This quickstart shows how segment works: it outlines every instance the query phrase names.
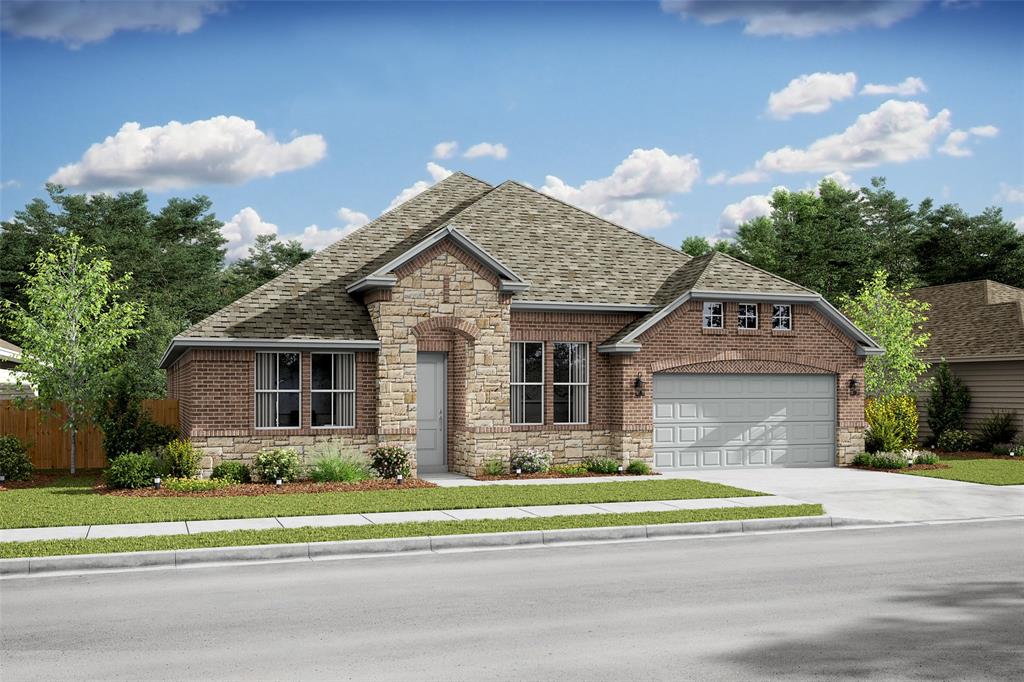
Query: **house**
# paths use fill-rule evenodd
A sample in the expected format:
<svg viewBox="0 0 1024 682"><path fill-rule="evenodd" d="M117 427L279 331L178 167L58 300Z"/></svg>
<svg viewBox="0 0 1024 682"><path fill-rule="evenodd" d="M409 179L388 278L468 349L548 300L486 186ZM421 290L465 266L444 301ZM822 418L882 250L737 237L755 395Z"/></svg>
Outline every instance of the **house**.
<svg viewBox="0 0 1024 682"><path fill-rule="evenodd" d="M20 347L3 339L0 339L0 400L7 400L22 397L30 397L34 395L34 391L28 386L24 384L19 384L17 370L21 363L22 351Z"/></svg>
<svg viewBox="0 0 1024 682"><path fill-rule="evenodd" d="M300 450L329 439L363 452L385 443L412 450L419 472L477 472L488 459L507 459L514 448L541 447L568 463L590 456L645 460L663 468L826 466L848 463L863 447L863 364L866 355L882 352L874 342L814 292L717 252L697 259L510 180L496 187L458 172L185 331L171 342L162 361L171 396L179 399L182 431L213 458L246 458L269 446L293 446Z"/></svg>
<svg viewBox="0 0 1024 682"><path fill-rule="evenodd" d="M924 359L934 363L946 358L953 374L959 377L970 390L972 401L966 416L966 427L975 431L980 422L994 411L1016 411L1018 419L1018 432L1024 434L1024 290L989 280L976 281L911 289L911 296L930 305L925 329L931 336ZM925 387L918 397L921 436L926 439L932 436L927 424L927 402L929 394Z"/></svg>

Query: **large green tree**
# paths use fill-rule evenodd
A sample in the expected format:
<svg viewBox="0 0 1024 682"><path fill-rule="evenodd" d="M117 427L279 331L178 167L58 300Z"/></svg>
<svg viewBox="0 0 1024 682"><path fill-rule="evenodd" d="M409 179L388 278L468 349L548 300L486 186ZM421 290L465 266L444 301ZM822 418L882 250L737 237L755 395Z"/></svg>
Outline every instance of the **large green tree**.
<svg viewBox="0 0 1024 682"><path fill-rule="evenodd" d="M275 235L259 235L250 247L248 256L237 260L226 268L223 277L225 299L233 300L249 292L311 256L315 251L305 249L298 240L278 241Z"/></svg>
<svg viewBox="0 0 1024 682"><path fill-rule="evenodd" d="M19 372L37 391L36 406L61 416L70 435L70 470L74 475L77 464L77 432L92 422L109 397L113 382L113 373L128 341L139 334L137 326L144 316L145 304L121 298L130 290L131 273L113 276L111 262L102 257L102 248L84 246L79 235L57 237L54 250L40 252L32 265L23 290L24 306L5 299L2 317L15 332L23 351Z"/></svg>
<svg viewBox="0 0 1024 682"><path fill-rule="evenodd" d="M929 199L922 203L920 223L912 241L918 263L918 273L924 284L935 285L982 279L991 279L1010 285L1024 288L1024 234L1020 233L1010 221L1004 219L1000 208L989 208L975 216L969 215L956 205L944 205L934 210Z"/></svg>

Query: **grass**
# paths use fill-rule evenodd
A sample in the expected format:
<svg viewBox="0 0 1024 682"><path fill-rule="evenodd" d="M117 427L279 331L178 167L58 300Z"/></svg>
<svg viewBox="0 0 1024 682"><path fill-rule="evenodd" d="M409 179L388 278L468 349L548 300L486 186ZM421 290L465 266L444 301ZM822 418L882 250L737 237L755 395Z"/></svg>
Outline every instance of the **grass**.
<svg viewBox="0 0 1024 682"><path fill-rule="evenodd" d="M981 459L941 458L940 463L948 465L949 469L940 469L902 472L910 475L914 475L992 485L1024 485L1024 461L1020 460L998 459Z"/></svg>
<svg viewBox="0 0 1024 682"><path fill-rule="evenodd" d="M98 494L93 488L94 478L65 477L42 487L14 489L0 493L0 528L10 528L287 516L519 506L749 496L762 495L755 492L714 483L680 479L545 485L506 485L326 493L268 494L264 496L212 497L127 497Z"/></svg>
<svg viewBox="0 0 1024 682"><path fill-rule="evenodd" d="M248 531L214 532L190 535L0 543L0 558L32 557L77 554L147 551L272 544L298 543L437 535L642 525L823 515L822 505L784 505L780 506L730 508L528 518L522 519L419 522L365 526L317 527Z"/></svg>

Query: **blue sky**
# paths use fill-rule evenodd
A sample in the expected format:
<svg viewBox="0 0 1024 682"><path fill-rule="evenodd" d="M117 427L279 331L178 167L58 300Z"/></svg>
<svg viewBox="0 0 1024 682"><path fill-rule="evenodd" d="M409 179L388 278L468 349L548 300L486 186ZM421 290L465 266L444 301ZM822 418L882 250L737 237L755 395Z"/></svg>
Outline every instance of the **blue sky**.
<svg viewBox="0 0 1024 682"><path fill-rule="evenodd" d="M804 189L826 174L857 186L880 174L904 197L956 202L973 212L998 204L1012 221L1024 217L1024 4L1003 2L739 3L284 3L232 2L39 4L4 2L0 54L0 217L8 218L54 178L81 192L146 186L155 208L173 195L209 194L236 256L261 232L300 237L310 246L322 246L455 169L495 183L514 178L674 245L692 234L727 237L737 222L764 211L773 186Z"/></svg>

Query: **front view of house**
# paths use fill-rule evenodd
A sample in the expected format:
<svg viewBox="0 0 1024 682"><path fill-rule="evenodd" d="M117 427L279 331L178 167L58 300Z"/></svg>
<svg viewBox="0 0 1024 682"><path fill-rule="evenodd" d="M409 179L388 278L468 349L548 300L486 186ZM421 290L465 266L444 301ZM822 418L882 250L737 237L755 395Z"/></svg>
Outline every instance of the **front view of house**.
<svg viewBox="0 0 1024 682"><path fill-rule="evenodd" d="M327 439L364 452L381 445L399 445L413 452L417 471L476 473L486 459L507 459L514 448L539 447L568 463L592 456L645 460L665 469L842 465L863 449L863 361L881 348L815 293L720 253L694 258L512 181L495 187L458 172L187 330L173 340L164 357L170 396L179 400L182 431L216 460L249 458L267 447L291 446L301 451Z"/></svg>

